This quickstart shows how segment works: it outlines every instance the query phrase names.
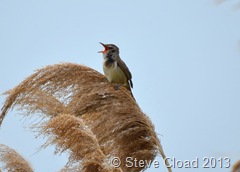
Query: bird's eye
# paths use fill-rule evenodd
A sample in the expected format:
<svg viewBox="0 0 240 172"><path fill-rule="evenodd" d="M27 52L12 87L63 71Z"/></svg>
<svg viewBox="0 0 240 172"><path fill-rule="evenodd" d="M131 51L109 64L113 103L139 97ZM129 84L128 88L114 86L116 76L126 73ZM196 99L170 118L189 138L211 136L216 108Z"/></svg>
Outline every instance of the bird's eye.
<svg viewBox="0 0 240 172"><path fill-rule="evenodd" d="M109 50L112 50L114 48L112 47L108 47Z"/></svg>

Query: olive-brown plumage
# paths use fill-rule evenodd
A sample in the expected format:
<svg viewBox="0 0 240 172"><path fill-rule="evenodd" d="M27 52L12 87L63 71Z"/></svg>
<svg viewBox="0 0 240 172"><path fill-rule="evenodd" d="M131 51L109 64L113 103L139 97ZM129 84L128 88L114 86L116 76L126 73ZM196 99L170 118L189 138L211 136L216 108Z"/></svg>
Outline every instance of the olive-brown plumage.
<svg viewBox="0 0 240 172"><path fill-rule="evenodd" d="M103 51L99 51L103 54L103 60L104 58L103 65L103 70L105 75L109 82L124 85L130 92L132 87L133 89L132 77L131 73L127 66L121 58L120 59L119 53L119 49L116 45L112 44L105 44L101 43L104 47L105 48Z"/></svg>

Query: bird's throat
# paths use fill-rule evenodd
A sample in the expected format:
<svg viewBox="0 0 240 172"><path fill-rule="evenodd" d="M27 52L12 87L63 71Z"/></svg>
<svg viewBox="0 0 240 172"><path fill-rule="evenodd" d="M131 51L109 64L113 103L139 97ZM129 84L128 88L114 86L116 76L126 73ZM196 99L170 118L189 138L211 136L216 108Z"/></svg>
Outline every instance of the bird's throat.
<svg viewBox="0 0 240 172"><path fill-rule="evenodd" d="M109 58L107 58L104 63L104 65L108 68L112 67L114 65L115 59L114 61L112 57Z"/></svg>

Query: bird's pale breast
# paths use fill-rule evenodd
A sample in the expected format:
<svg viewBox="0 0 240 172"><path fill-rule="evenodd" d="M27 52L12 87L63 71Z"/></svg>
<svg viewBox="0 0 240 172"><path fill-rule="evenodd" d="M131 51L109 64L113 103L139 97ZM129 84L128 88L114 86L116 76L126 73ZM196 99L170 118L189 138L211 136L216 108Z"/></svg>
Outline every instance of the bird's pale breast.
<svg viewBox="0 0 240 172"><path fill-rule="evenodd" d="M107 78L110 82L113 82L117 84L121 84L125 85L129 82L127 82L127 78L123 71L121 69L117 64L117 62L112 63L114 64L108 65L103 65L103 67L104 73Z"/></svg>

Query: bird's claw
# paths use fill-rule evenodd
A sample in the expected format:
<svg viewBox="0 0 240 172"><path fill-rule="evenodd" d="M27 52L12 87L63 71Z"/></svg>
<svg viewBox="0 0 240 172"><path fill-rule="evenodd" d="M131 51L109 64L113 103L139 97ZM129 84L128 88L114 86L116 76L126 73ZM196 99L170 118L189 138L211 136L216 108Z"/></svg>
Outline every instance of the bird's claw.
<svg viewBox="0 0 240 172"><path fill-rule="evenodd" d="M115 90L119 90L122 85L120 84L115 84L114 87Z"/></svg>

